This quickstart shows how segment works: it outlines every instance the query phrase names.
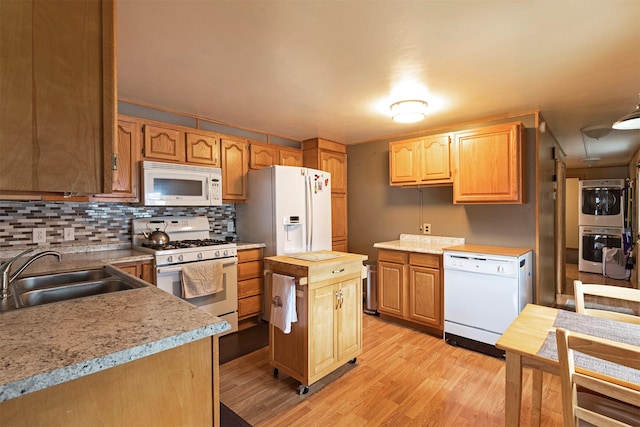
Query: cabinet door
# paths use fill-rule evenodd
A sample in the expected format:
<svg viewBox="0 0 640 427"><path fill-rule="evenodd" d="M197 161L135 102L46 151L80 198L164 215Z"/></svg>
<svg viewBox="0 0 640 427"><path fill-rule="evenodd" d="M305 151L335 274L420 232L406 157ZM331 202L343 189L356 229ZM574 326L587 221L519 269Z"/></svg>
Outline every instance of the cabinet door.
<svg viewBox="0 0 640 427"><path fill-rule="evenodd" d="M143 128L144 136L144 158L148 160L167 160L181 162L185 162L185 150L184 133L180 130L164 126L145 124Z"/></svg>
<svg viewBox="0 0 640 427"><path fill-rule="evenodd" d="M451 178L450 167L450 138L446 135L424 138L421 143L420 181L428 183L434 181L443 182L450 182Z"/></svg>
<svg viewBox="0 0 640 427"><path fill-rule="evenodd" d="M221 149L222 171L223 201L230 202L245 201L247 196L248 152L248 145L245 141L233 140L234 139L221 138Z"/></svg>
<svg viewBox="0 0 640 427"><path fill-rule="evenodd" d="M276 147L252 143L250 145L250 163L249 165L250 169L260 169L277 164L278 164L278 150Z"/></svg>
<svg viewBox="0 0 640 427"><path fill-rule="evenodd" d="M454 203L523 203L522 180L522 127L519 122L482 128L456 135L455 160L455 167L453 185Z"/></svg>
<svg viewBox="0 0 640 427"><path fill-rule="evenodd" d="M332 180L331 187L332 193L346 193L347 185L347 165L346 163L347 159L346 154L327 151L320 151L320 169L329 172Z"/></svg>
<svg viewBox="0 0 640 427"><path fill-rule="evenodd" d="M440 283L440 270L411 265L409 268L409 298L408 317L412 320L427 325L441 328L443 315L441 311L442 303L442 295Z"/></svg>
<svg viewBox="0 0 640 427"><path fill-rule="evenodd" d="M303 159L302 150L292 149L279 148L279 164L285 166L303 166Z"/></svg>
<svg viewBox="0 0 640 427"><path fill-rule="evenodd" d="M337 360L337 352L335 338L337 332L336 313L339 293L337 285L330 285L309 291L309 334L310 344L309 359L311 376L319 373L332 366Z"/></svg>
<svg viewBox="0 0 640 427"><path fill-rule="evenodd" d="M383 261L378 261L378 280L379 290L378 294L379 312L399 317L404 317L404 265L400 264Z"/></svg>
<svg viewBox="0 0 640 427"><path fill-rule="evenodd" d="M408 185L417 183L419 179L420 159L420 146L418 140L412 139L413 140L390 142L389 148L390 185Z"/></svg>
<svg viewBox="0 0 640 427"><path fill-rule="evenodd" d="M339 289L339 301L337 313L338 317L337 322L337 335L338 359L341 360L359 351L362 346L361 326L362 318L362 299L361 284L362 282L360 278L354 278L341 283Z"/></svg>
<svg viewBox="0 0 640 427"><path fill-rule="evenodd" d="M331 210L332 240L337 241L346 241L347 237L347 199L346 194L336 193L331 193Z"/></svg>
<svg viewBox="0 0 640 427"><path fill-rule="evenodd" d="M186 134L186 160L188 163L192 163L214 167L220 167L220 149L218 137L211 135L205 135L200 133L188 132Z"/></svg>
<svg viewBox="0 0 640 427"><path fill-rule="evenodd" d="M0 1L0 178L0 190L51 192L74 192L91 194L111 192L112 172L110 167L116 130L115 39L115 1Z"/></svg>
<svg viewBox="0 0 640 427"><path fill-rule="evenodd" d="M137 201L138 195L140 144L140 127L135 119L119 118L117 128L117 138L114 146L114 150L112 162L112 192L108 194L97 194L92 196L92 200L101 200L114 201L133 202Z"/></svg>

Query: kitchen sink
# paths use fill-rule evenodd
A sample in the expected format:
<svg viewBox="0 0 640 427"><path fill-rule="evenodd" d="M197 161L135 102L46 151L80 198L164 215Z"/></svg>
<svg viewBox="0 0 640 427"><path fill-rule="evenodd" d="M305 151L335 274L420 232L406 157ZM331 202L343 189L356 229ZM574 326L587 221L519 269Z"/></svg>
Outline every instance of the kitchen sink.
<svg viewBox="0 0 640 427"><path fill-rule="evenodd" d="M145 287L144 284L120 277L111 273L105 269L97 269L53 274L29 277L18 279L10 285L11 294L9 301L1 307L0 311L23 308L97 295L123 291Z"/></svg>

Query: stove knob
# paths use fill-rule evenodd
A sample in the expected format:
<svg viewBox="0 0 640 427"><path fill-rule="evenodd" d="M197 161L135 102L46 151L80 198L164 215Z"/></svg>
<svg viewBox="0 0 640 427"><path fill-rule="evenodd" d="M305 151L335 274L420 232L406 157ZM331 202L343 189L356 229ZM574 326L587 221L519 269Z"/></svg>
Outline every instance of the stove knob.
<svg viewBox="0 0 640 427"><path fill-rule="evenodd" d="M170 263L173 262L173 256L168 256L167 261L168 262Z"/></svg>
<svg viewBox="0 0 640 427"><path fill-rule="evenodd" d="M203 254L202 253L198 253L197 256L198 259L202 259L203 258Z"/></svg>
<svg viewBox="0 0 640 427"><path fill-rule="evenodd" d="M183 255L179 255L178 258L178 260L182 262L184 258Z"/></svg>
<svg viewBox="0 0 640 427"><path fill-rule="evenodd" d="M504 267L502 266L498 266L497 268L497 272L499 273L503 273L504 271Z"/></svg>
<svg viewBox="0 0 640 427"><path fill-rule="evenodd" d="M228 256L228 250L224 250L223 254L224 256Z"/></svg>
<svg viewBox="0 0 640 427"><path fill-rule="evenodd" d="M218 257L220 256L220 251L218 250L216 251L215 252L215 256Z"/></svg>

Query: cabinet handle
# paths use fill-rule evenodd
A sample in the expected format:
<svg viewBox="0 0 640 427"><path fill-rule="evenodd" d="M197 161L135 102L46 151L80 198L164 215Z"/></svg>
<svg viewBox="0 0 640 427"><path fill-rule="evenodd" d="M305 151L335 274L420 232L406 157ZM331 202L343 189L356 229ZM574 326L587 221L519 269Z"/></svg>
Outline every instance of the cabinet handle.
<svg viewBox="0 0 640 427"><path fill-rule="evenodd" d="M117 153L114 153L113 155L113 159L112 170L118 170L118 157Z"/></svg>
<svg viewBox="0 0 640 427"><path fill-rule="evenodd" d="M343 304L344 298L343 294L343 290L341 288L340 293L340 300L339 307L341 308Z"/></svg>
<svg viewBox="0 0 640 427"><path fill-rule="evenodd" d="M339 291L336 290L335 294L336 298L336 305L335 309L337 310L340 306L340 302Z"/></svg>
<svg viewBox="0 0 640 427"><path fill-rule="evenodd" d="M335 274L344 272L346 270L343 268L339 270L332 270L332 274Z"/></svg>

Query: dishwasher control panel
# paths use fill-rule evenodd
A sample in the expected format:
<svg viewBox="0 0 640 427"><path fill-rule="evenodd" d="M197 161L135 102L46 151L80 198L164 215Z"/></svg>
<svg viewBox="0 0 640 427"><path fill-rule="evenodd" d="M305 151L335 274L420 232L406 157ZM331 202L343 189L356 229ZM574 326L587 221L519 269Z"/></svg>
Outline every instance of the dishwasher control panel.
<svg viewBox="0 0 640 427"><path fill-rule="evenodd" d="M444 269L472 272L483 274L488 274L506 276L513 276L518 275L520 266L518 260L511 257L489 256L480 254L464 253L463 252L449 253L445 252L443 262Z"/></svg>

